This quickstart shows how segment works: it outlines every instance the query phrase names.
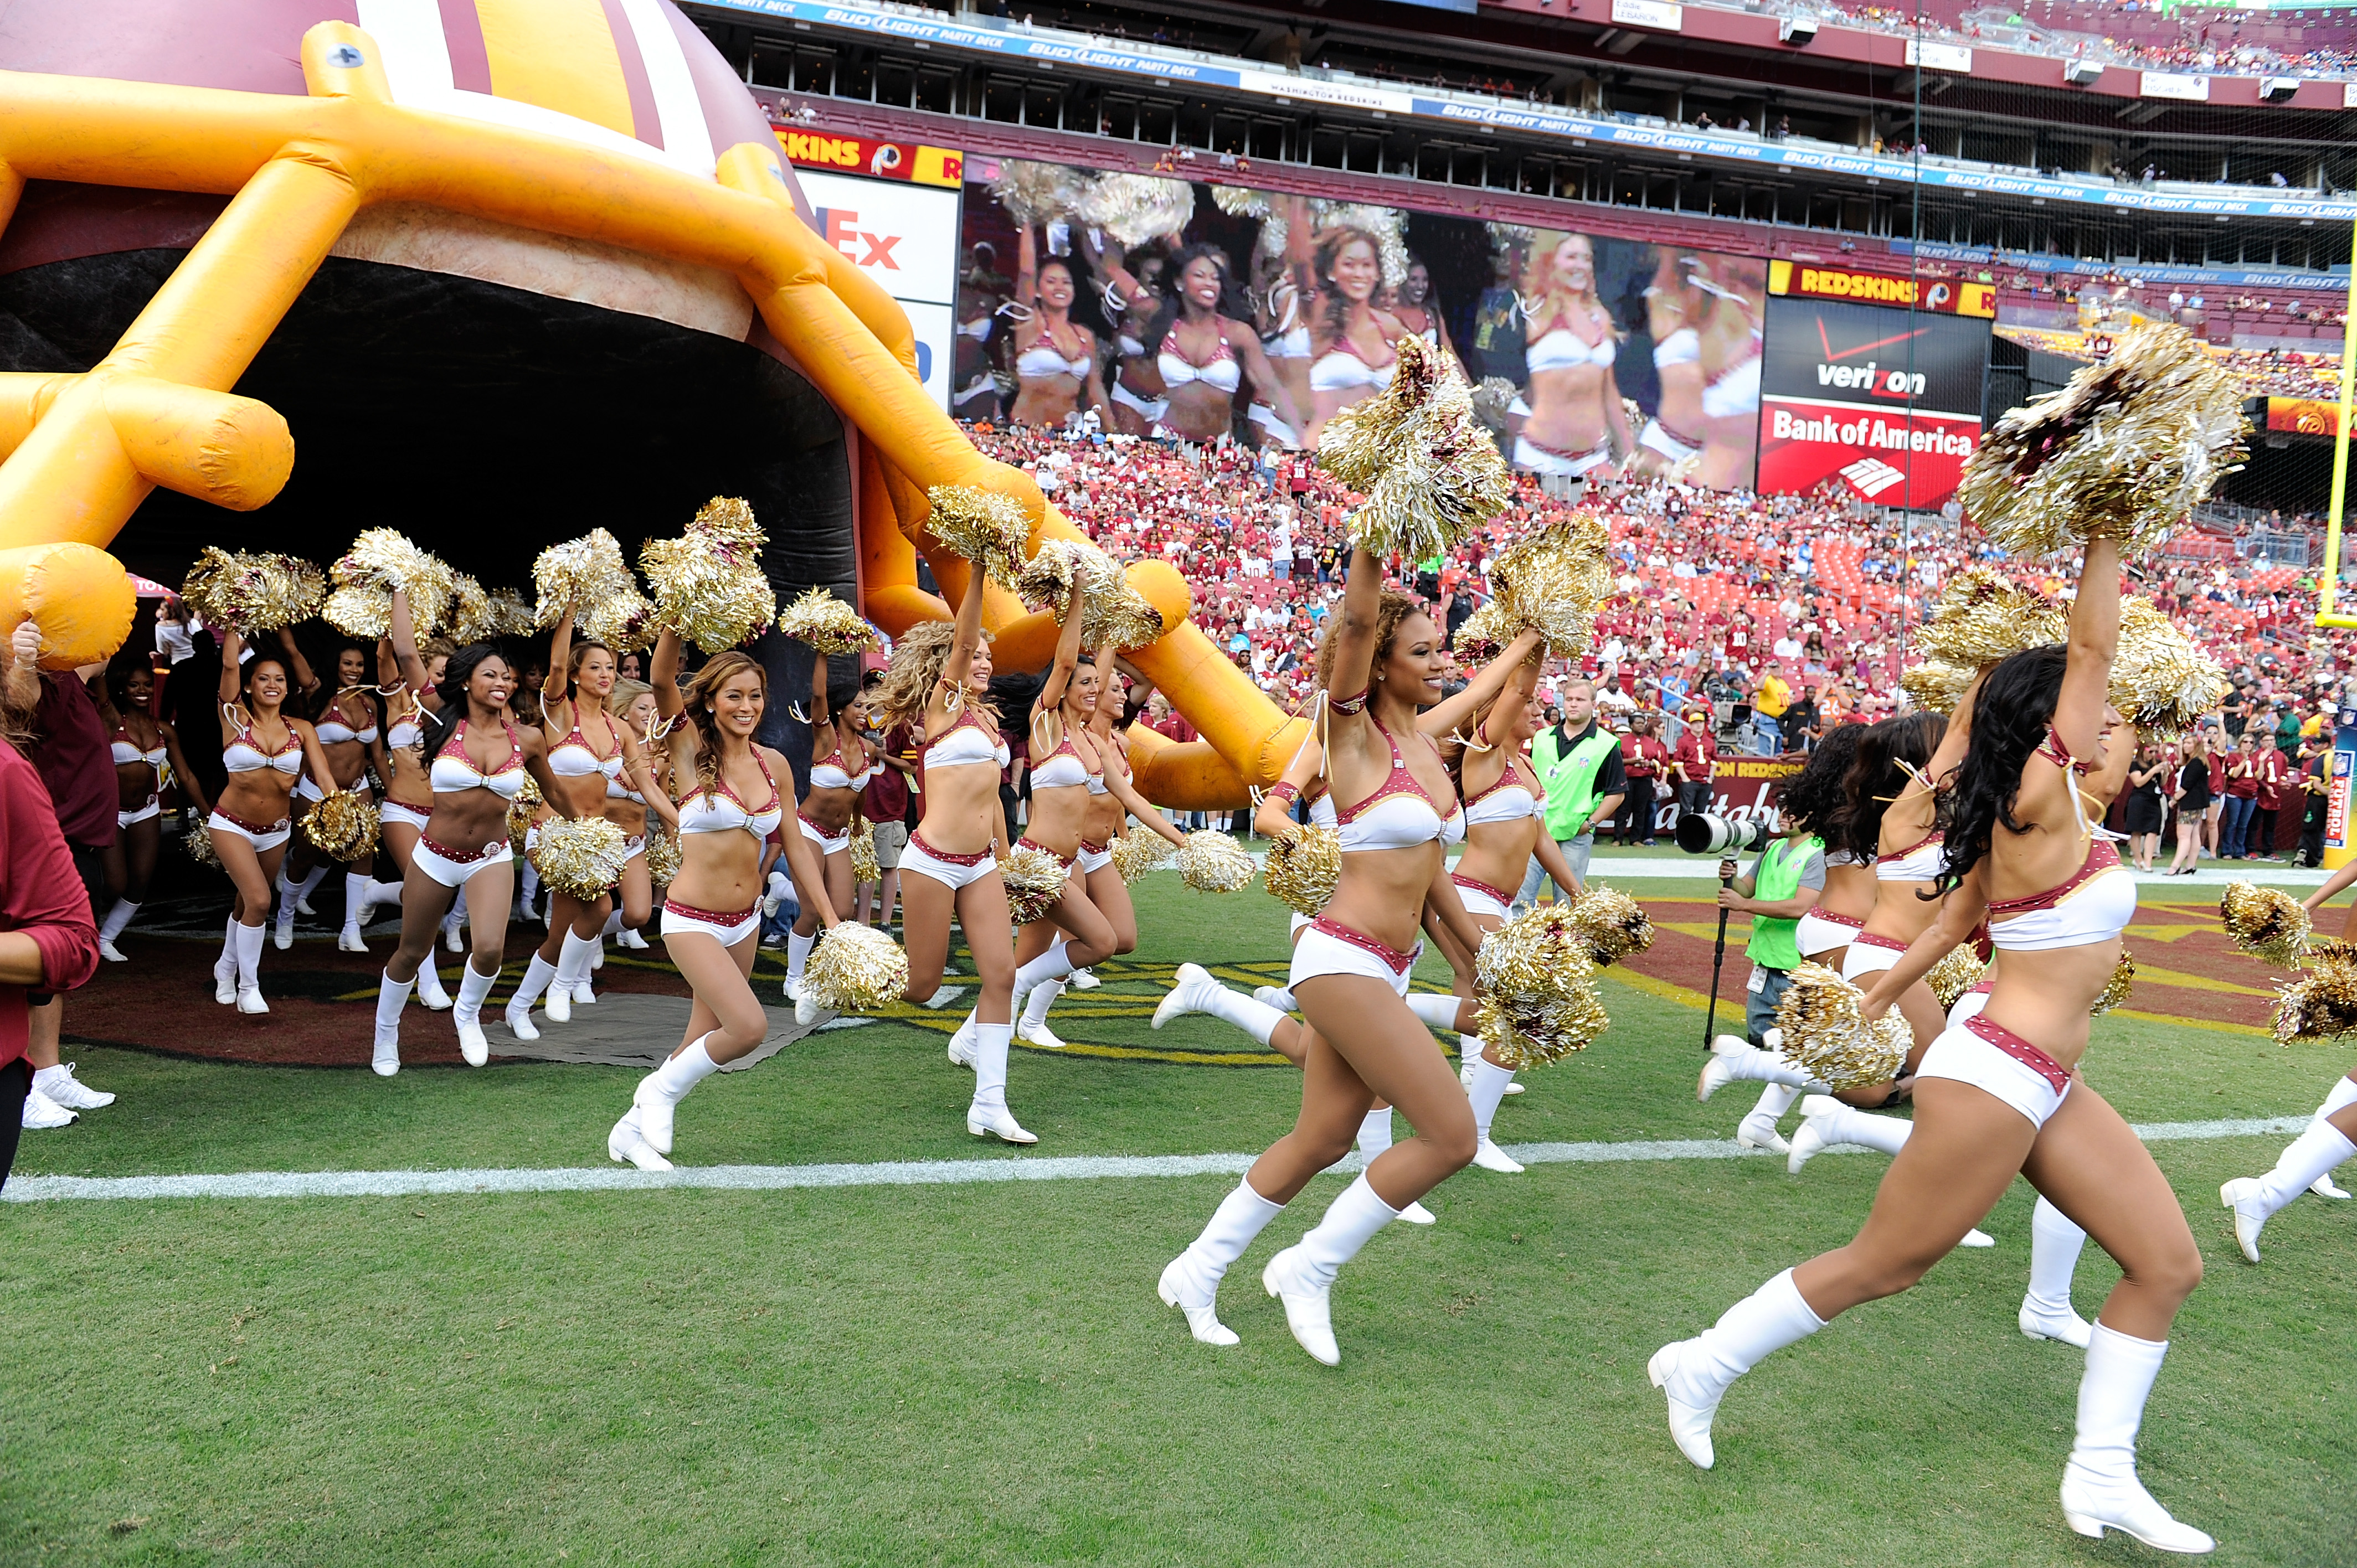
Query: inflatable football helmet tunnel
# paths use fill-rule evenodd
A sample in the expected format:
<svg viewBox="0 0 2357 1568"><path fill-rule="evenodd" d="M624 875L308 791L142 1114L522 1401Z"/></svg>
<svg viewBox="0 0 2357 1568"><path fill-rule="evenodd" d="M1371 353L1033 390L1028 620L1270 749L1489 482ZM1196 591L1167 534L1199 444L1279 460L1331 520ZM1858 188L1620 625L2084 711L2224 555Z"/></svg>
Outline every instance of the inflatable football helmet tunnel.
<svg viewBox="0 0 2357 1568"><path fill-rule="evenodd" d="M920 551L946 591L962 592L968 568L926 532L928 487L972 484L1018 500L1041 537L1075 535L1026 474L982 457L917 382L913 336L900 307L819 236L761 111L716 51L667 0L88 0L11 9L0 26L0 619L38 618L53 667L104 656L129 627L132 593L109 549L172 581L207 542L332 558L361 528L393 525L490 583L522 581L541 546L599 525L635 545L677 528L712 494L745 495L770 536L770 575L783 596L817 584L856 600L888 632L949 611L917 583ZM1234 806L1282 768L1297 737L1291 723L1188 620L1189 589L1169 566L1146 562L1129 575L1174 630L1127 657L1205 736L1183 746L1139 731L1131 750L1143 792L1174 807ZM994 586L988 609L1003 669L1043 667L1055 627Z"/></svg>

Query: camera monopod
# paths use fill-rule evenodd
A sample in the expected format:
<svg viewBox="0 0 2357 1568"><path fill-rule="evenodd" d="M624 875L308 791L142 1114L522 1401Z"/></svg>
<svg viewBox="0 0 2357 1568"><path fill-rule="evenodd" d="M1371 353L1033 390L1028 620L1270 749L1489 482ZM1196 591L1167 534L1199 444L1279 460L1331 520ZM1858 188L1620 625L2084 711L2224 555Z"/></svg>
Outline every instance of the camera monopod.
<svg viewBox="0 0 2357 1568"><path fill-rule="evenodd" d="M1715 1017L1727 945L1727 935L1729 909L1722 903L1719 911L1713 961L1712 981L1706 1010L1704 1048L1709 1051L1715 1034ZM1731 887L1735 874L1722 871L1719 880L1723 891Z"/></svg>

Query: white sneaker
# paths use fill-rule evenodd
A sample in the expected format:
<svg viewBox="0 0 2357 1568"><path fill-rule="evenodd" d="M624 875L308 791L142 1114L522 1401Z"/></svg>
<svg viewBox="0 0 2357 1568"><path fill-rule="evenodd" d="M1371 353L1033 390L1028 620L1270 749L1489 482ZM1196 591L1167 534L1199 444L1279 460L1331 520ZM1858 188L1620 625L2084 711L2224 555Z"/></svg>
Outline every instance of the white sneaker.
<svg viewBox="0 0 2357 1568"><path fill-rule="evenodd" d="M237 990L235 1004L239 1013L245 1015L266 1015L271 1011L257 987L241 986Z"/></svg>
<svg viewBox="0 0 2357 1568"><path fill-rule="evenodd" d="M99 1109L113 1104L117 1097L113 1093L92 1090L80 1082L75 1075L75 1064L64 1063L36 1072L32 1087L59 1107L77 1112Z"/></svg>
<svg viewBox="0 0 2357 1568"><path fill-rule="evenodd" d="M471 1067L482 1067L488 1064L489 1042L479 1019L473 1022L458 1024L457 1031L463 1059Z"/></svg>
<svg viewBox="0 0 2357 1568"><path fill-rule="evenodd" d="M1019 1125L1009 1111L1003 1108L978 1108L970 1106L966 1122L968 1133L975 1137L993 1136L1005 1143L1026 1145L1037 1144L1038 1137Z"/></svg>
<svg viewBox="0 0 2357 1568"><path fill-rule="evenodd" d="M1081 968L1073 971L1066 979L1067 989L1084 991L1096 989L1103 983L1089 968Z"/></svg>
<svg viewBox="0 0 2357 1568"><path fill-rule="evenodd" d="M528 1041L539 1039L541 1034L532 1021L529 1006L520 1008L511 1000L503 1010L503 1019L511 1035L518 1040Z"/></svg>
<svg viewBox="0 0 2357 1568"><path fill-rule="evenodd" d="M237 999L236 974L236 961L233 954L224 954L215 964L212 971L215 985L214 994L217 1004L233 1005Z"/></svg>
<svg viewBox="0 0 2357 1568"><path fill-rule="evenodd" d="M952 1036L947 1049L948 1059L954 1065L972 1069L977 1045L976 1023L974 1015L970 1015Z"/></svg>
<svg viewBox="0 0 2357 1568"><path fill-rule="evenodd" d="M1194 1340L1221 1348L1239 1344L1239 1336L1221 1323L1217 1316L1216 1298L1199 1305L1182 1299L1182 1292L1188 1284L1184 1253L1166 1266L1157 1283L1157 1294L1166 1305L1182 1310Z"/></svg>
<svg viewBox="0 0 2357 1568"><path fill-rule="evenodd" d="M2133 1474L2121 1477L2098 1477L2074 1462L2067 1465L2061 1488L2061 1499L2068 1525L2078 1534L2101 1540L2106 1528L2115 1529L2155 1550L2187 1554L2205 1554L2214 1550L2216 1542L2209 1534L2176 1520Z"/></svg>
<svg viewBox="0 0 2357 1568"><path fill-rule="evenodd" d="M1715 1038L1711 1045L1711 1058L1703 1069L1697 1081L1696 1098L1699 1101L1707 1101L1718 1090L1735 1079L1731 1069L1733 1060L1754 1049L1748 1041L1737 1036L1723 1035Z"/></svg>
<svg viewBox="0 0 2357 1568"><path fill-rule="evenodd" d="M2237 1242L2247 1260L2255 1264L2262 1260L2257 1240L2270 1215L2259 1206L2259 1181L2255 1178L2233 1178L2222 1185L2220 1191L2222 1205L2233 1212L2233 1228Z"/></svg>
<svg viewBox="0 0 2357 1568"><path fill-rule="evenodd" d="M338 946L339 951L365 953L369 951L359 927L348 925L340 930Z"/></svg>
<svg viewBox="0 0 2357 1568"><path fill-rule="evenodd" d="M1052 1032L1047 1024L1043 1021L1034 1026L1018 1023L1014 1037L1041 1048L1060 1050L1065 1048L1065 1043Z"/></svg>
<svg viewBox="0 0 2357 1568"><path fill-rule="evenodd" d="M1471 1164L1484 1169L1501 1174L1523 1174L1526 1166L1508 1156L1490 1137L1482 1137L1479 1143Z"/></svg>
<svg viewBox="0 0 2357 1568"><path fill-rule="evenodd" d="M635 1108L620 1119L609 1133L608 1151L610 1159L617 1163L630 1163L641 1170L668 1171L674 1168L673 1163L648 1143L640 1130L639 1111Z"/></svg>
<svg viewBox="0 0 2357 1568"><path fill-rule="evenodd" d="M548 1020L558 1023L570 1022L572 1015L572 996L568 987L561 983L552 983L544 993L542 1004L544 1014Z"/></svg>
<svg viewBox="0 0 2357 1568"><path fill-rule="evenodd" d="M1292 1336L1313 1359L1329 1367L1340 1364L1339 1349L1330 1326L1330 1288L1311 1283L1305 1276L1305 1261L1297 1245L1284 1250L1272 1258L1263 1272L1262 1282L1268 1294L1282 1301Z"/></svg>
<svg viewBox="0 0 2357 1568"><path fill-rule="evenodd" d="M47 1130L65 1127L78 1121L78 1113L54 1101L37 1088L28 1091L23 1105L21 1125L22 1130Z"/></svg>
<svg viewBox="0 0 2357 1568"><path fill-rule="evenodd" d="M1254 989L1254 999L1284 1013L1290 1014L1297 1011L1297 1002L1289 988L1264 985Z"/></svg>
<svg viewBox="0 0 2357 1568"><path fill-rule="evenodd" d="M1172 1019L1206 1011L1202 1004L1208 992L1224 989L1218 981L1200 966L1189 962L1177 966L1175 985L1157 1006L1150 1024L1152 1029L1158 1030Z"/></svg>
<svg viewBox="0 0 2357 1568"><path fill-rule="evenodd" d="M2345 1200L2351 1197L2351 1193L2335 1184L2330 1172L2320 1176L2307 1189L2317 1197L2330 1199Z"/></svg>
<svg viewBox="0 0 2357 1568"><path fill-rule="evenodd" d="M1792 1146L1780 1133L1775 1119L1756 1110L1745 1116L1738 1124L1734 1140L1739 1146L1760 1149L1772 1154L1789 1154Z"/></svg>
<svg viewBox="0 0 2357 1568"><path fill-rule="evenodd" d="M2083 1349L2090 1346L2092 1326L2072 1309L2066 1307L2061 1312L2040 1309L2026 1296L2018 1316L2018 1326L2024 1336L2032 1339L2058 1341Z"/></svg>
<svg viewBox="0 0 2357 1568"><path fill-rule="evenodd" d="M1418 1225L1432 1225L1437 1223L1437 1218L1418 1201L1412 1201L1400 1210L1397 1217L1400 1221Z"/></svg>
<svg viewBox="0 0 2357 1568"><path fill-rule="evenodd" d="M118 962L127 961L127 958L115 945L111 940L102 939L99 945L102 959L108 961Z"/></svg>

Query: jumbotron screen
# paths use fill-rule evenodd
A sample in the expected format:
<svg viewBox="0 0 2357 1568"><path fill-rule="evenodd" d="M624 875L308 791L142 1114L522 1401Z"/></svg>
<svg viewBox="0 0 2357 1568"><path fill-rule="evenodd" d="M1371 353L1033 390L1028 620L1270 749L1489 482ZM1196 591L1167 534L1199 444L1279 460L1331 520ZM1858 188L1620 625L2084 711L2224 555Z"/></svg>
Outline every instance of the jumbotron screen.
<svg viewBox="0 0 2357 1568"><path fill-rule="evenodd" d="M1991 331L1987 319L1809 298L1770 297L1761 380L1759 489L1770 493L1805 493L1835 476L1863 499L1887 505L1937 509L1956 490L1964 461L1978 444Z"/></svg>

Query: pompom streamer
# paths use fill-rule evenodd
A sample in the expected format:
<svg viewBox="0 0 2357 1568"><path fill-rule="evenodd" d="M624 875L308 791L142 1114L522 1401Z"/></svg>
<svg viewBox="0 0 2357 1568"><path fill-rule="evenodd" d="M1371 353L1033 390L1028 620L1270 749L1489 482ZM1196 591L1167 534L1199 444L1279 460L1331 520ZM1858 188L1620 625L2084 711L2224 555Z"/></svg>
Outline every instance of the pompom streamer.
<svg viewBox="0 0 2357 1568"><path fill-rule="evenodd" d="M2274 1036L2285 1044L2333 1042L2357 1035L2357 944L2330 940L2317 940L2308 949L2309 968L2296 978L2278 983L2278 996L2272 1021Z"/></svg>
<svg viewBox="0 0 2357 1568"><path fill-rule="evenodd" d="M2136 975L2136 968L2132 956L2124 945L2112 975L2090 1010L2091 1016L2100 1016L2126 1003L2130 997Z"/></svg>
<svg viewBox="0 0 2357 1568"><path fill-rule="evenodd" d="M1597 611L1612 592L1613 577L1607 527L1592 510L1574 512L1566 521L1535 530L1499 551L1490 575L1495 596L1484 609L1491 617L1477 629L1480 640L1502 646L1524 629L1538 631L1551 657L1577 657L1586 652L1592 641ZM1472 623L1458 632L1462 642Z"/></svg>
<svg viewBox="0 0 2357 1568"><path fill-rule="evenodd" d="M683 852L678 834L662 826L651 813L644 854L651 884L656 887L665 886L676 878L683 865Z"/></svg>
<svg viewBox="0 0 2357 1568"><path fill-rule="evenodd" d="M1556 903L1542 906L1492 931L1484 939L1476 959L1477 1026L1492 1057L1516 1069L1542 1066L1587 1048L1609 1024L1595 985L1594 945L1569 906Z"/></svg>
<svg viewBox="0 0 2357 1568"><path fill-rule="evenodd" d="M328 594L320 612L330 624L350 636L371 640L384 636L390 628L391 594L397 589L406 594L414 634L422 637L445 628L456 585L451 567L392 529L377 528L360 532L350 550L329 569L334 590Z"/></svg>
<svg viewBox="0 0 2357 1568"><path fill-rule="evenodd" d="M1957 1001L1977 985L1986 971L1987 965L1971 943L1960 943L1926 973L1924 982L1943 1013L1953 1007Z"/></svg>
<svg viewBox="0 0 2357 1568"><path fill-rule="evenodd" d="M2305 963L2312 939L2312 923L2308 910L2296 899L2280 891L2240 881L2230 883L2222 895L2220 909L2223 931L2239 950L2269 964L2287 969Z"/></svg>
<svg viewBox="0 0 2357 1568"><path fill-rule="evenodd" d="M1111 645L1121 648L1141 647L1158 639L1165 628L1159 613L1129 585L1121 567L1099 547L1086 541L1051 539L1043 542L1037 552L1015 570L1013 589L1031 607L1051 613L1060 627L1069 613L1071 590L1076 582L1081 586L1083 640L1091 648Z"/></svg>
<svg viewBox="0 0 2357 1568"><path fill-rule="evenodd" d="M1091 180L1076 203L1075 217L1112 236L1125 247L1135 247L1162 237L1180 234L1191 220L1196 204L1193 187L1182 179L1111 171Z"/></svg>
<svg viewBox="0 0 2357 1568"><path fill-rule="evenodd" d="M2243 388L2209 350L2180 326L2139 321L2107 360L2076 371L2064 389L2003 415L1965 461L1957 496L1974 522L2001 546L2018 554L2049 554L2093 537L2114 537L2129 552L2154 545L2203 500L2241 454Z"/></svg>
<svg viewBox="0 0 2357 1568"><path fill-rule="evenodd" d="M183 835L183 846L192 861L200 866L219 868L221 863L213 845L209 824L200 820L188 823Z"/></svg>
<svg viewBox="0 0 2357 1568"><path fill-rule="evenodd" d="M999 868L1013 923L1019 926L1041 919L1063 894L1068 875L1067 866L1055 855L1039 848L1019 845L999 862Z"/></svg>
<svg viewBox="0 0 2357 1568"><path fill-rule="evenodd" d="M2193 644L2180 627L2148 601L2133 597L2122 601L2119 644L2110 677L2110 697L2115 706L2147 735L2178 735L2190 730L2223 703L2231 683L2217 660Z"/></svg>
<svg viewBox="0 0 2357 1568"><path fill-rule="evenodd" d="M1232 837L1216 830L1207 829L1189 833L1177 856L1177 867L1185 885L1200 893L1231 893L1240 890L1253 880L1257 869L1250 854Z"/></svg>
<svg viewBox="0 0 2357 1568"><path fill-rule="evenodd" d="M1314 918L1321 913L1333 894L1340 869L1340 843L1336 831L1314 825L1297 829L1288 836L1274 840L1267 853L1264 872L1265 885L1271 895L1298 913Z"/></svg>
<svg viewBox="0 0 2357 1568"><path fill-rule="evenodd" d="M1411 336L1400 338L1393 380L1385 390L1333 415L1320 435L1319 462L1340 480L1365 496L1365 501L1350 515L1348 528L1352 542L1379 555L1399 554L1423 559L1447 548L1468 528L1497 515L1511 496L1511 476L1494 443L1474 416L1469 388L1421 338Z"/></svg>
<svg viewBox="0 0 2357 1568"><path fill-rule="evenodd" d="M1570 918L1573 926L1587 942L1594 961L1599 967L1647 951L1654 939L1654 928L1643 908L1631 896L1600 883L1591 885L1571 906Z"/></svg>
<svg viewBox="0 0 2357 1568"><path fill-rule="evenodd" d="M470 575L455 571L452 575L452 596L446 628L452 640L462 645L492 639L505 632L488 591Z"/></svg>
<svg viewBox="0 0 2357 1568"><path fill-rule="evenodd" d="M496 634L501 636L526 636L536 628L536 612L533 604L517 590L506 588L490 590L490 607Z"/></svg>
<svg viewBox="0 0 2357 1568"><path fill-rule="evenodd" d="M267 553L234 553L209 546L201 552L185 579L182 594L191 610L209 625L233 629L246 639L296 624L318 613L327 593L327 575L313 564L289 555Z"/></svg>
<svg viewBox="0 0 2357 1568"><path fill-rule="evenodd" d="M1140 829L1123 832L1111 848L1114 869L1120 874L1125 885L1134 883L1142 876L1168 865L1176 848L1158 833Z"/></svg>
<svg viewBox="0 0 2357 1568"><path fill-rule="evenodd" d="M931 509L925 526L943 546L962 557L979 564L1004 585L1014 589L1028 542L1031 523L1018 504L1006 496L968 486L934 486L927 492Z"/></svg>
<svg viewBox="0 0 2357 1568"><path fill-rule="evenodd" d="M593 901L618 883L629 855L626 837L619 826L602 818L553 818L542 823L533 860L544 881L556 890L587 903Z"/></svg>
<svg viewBox="0 0 2357 1568"><path fill-rule="evenodd" d="M807 958L804 974L804 988L822 1008L840 1014L875 1013L898 1004L909 983L909 964L905 951L883 930L853 921L844 921L826 930Z"/></svg>
<svg viewBox="0 0 2357 1568"><path fill-rule="evenodd" d="M748 503L737 498L714 498L700 510L679 539L651 541L642 547L640 564L654 597L654 625L673 630L709 655L740 646L777 618L775 596L761 564L767 541Z"/></svg>
<svg viewBox="0 0 2357 1568"><path fill-rule="evenodd" d="M1001 207L1018 225L1028 227L1074 216L1087 192L1089 181L1082 172L1067 166L1021 159L1002 160L999 177L990 183L991 193Z"/></svg>
<svg viewBox="0 0 2357 1568"><path fill-rule="evenodd" d="M316 802L303 821L303 830L312 843L329 860L347 864L375 851L381 830L381 811L370 796L359 789L340 789Z"/></svg>
<svg viewBox="0 0 2357 1568"><path fill-rule="evenodd" d="M575 612L577 635L606 643L619 651L643 646L651 607L628 567L617 540L602 527L585 535L544 549L534 561L533 578L538 601L534 622L542 628L554 627L570 607Z"/></svg>
<svg viewBox="0 0 2357 1568"><path fill-rule="evenodd" d="M847 851L855 884L881 882L881 870L876 849L873 823L864 821L851 837Z"/></svg>
<svg viewBox="0 0 2357 1568"><path fill-rule="evenodd" d="M856 608L819 587L813 587L779 613L775 628L783 636L803 642L826 656L861 652L880 645L881 633L860 616Z"/></svg>
<svg viewBox="0 0 2357 1568"><path fill-rule="evenodd" d="M1890 1079L1903 1062L1912 1038L1907 1021L1895 1006L1877 1022L1867 1023L1861 1014L1866 993L1824 964L1805 961L1792 971L1792 980L1778 1007L1778 1024L1782 1032L1781 1056L1788 1063L1820 1079L1836 1090L1863 1088Z"/></svg>
<svg viewBox="0 0 2357 1568"><path fill-rule="evenodd" d="M515 799L510 802L506 811L506 825L513 852L519 855L524 855L531 829L535 825L544 808L544 800L536 781L527 777Z"/></svg>

